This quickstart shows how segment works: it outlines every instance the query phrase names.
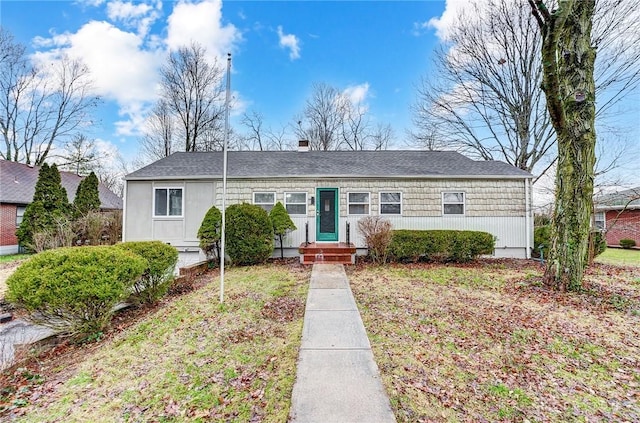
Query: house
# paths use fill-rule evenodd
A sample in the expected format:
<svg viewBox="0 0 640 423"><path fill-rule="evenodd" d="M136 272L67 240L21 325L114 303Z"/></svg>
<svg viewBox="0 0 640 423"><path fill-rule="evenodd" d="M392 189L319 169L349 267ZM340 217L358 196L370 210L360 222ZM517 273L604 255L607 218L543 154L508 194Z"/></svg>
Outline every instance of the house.
<svg viewBox="0 0 640 423"><path fill-rule="evenodd" d="M621 239L635 239L636 245L640 246L640 186L632 189L601 195L594 199L595 207L595 213L594 217L595 227L605 232L606 240L608 246L618 246Z"/></svg>
<svg viewBox="0 0 640 423"><path fill-rule="evenodd" d="M0 255L14 254L20 251L16 234L16 229L20 225L26 206L32 201L35 191L35 187L39 174L39 167L10 161L0 160ZM99 184L99 193L102 210L122 210L122 199L102 184ZM61 183L66 190L69 202L73 202L78 185L83 178L73 173L60 171Z"/></svg>
<svg viewBox="0 0 640 423"><path fill-rule="evenodd" d="M306 151L303 147L297 151L229 151L228 159L226 204L249 202L270 210L276 202L283 202L297 228L286 238L284 246L289 256L295 256L300 246L307 241L321 243L352 242L363 253L365 244L357 229L357 221L368 215L381 215L390 220L395 229L451 229L488 231L496 237L495 256L528 258L533 244L533 222L531 208L531 174L499 161L474 161L454 151ZM126 176L123 231L123 240L161 240L177 247L182 257L191 252L191 259L184 259L183 264L205 258L199 253L197 232L207 210L213 205L222 208L223 152L185 152L172 154Z"/></svg>

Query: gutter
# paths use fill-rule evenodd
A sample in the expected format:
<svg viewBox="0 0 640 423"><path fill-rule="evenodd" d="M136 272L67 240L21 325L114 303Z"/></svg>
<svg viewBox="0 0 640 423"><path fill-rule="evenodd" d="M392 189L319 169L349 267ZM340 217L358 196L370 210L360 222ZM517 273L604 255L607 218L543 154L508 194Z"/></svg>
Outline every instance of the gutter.
<svg viewBox="0 0 640 423"><path fill-rule="evenodd" d="M433 175L355 175L351 174L345 175L336 175L309 174L305 175L258 175L228 176L228 179L239 180L269 179L276 180L289 180L326 179L375 179L388 180L399 179L403 180L414 179L434 180L441 179L453 179L458 180L473 179L496 180L529 180L533 179L533 175L447 175L443 174ZM221 180L222 176L214 175L170 175L168 176L129 176L125 177L125 181L155 181L178 180Z"/></svg>

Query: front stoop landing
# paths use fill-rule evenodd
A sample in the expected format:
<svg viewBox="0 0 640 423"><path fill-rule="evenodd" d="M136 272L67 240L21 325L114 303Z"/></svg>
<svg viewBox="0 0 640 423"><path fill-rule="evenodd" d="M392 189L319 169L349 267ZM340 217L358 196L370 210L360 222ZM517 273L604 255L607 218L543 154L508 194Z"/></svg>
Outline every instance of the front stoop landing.
<svg viewBox="0 0 640 423"><path fill-rule="evenodd" d="M336 264L354 264L355 262L356 246L352 243L321 243L313 242L308 244L304 243L299 246L300 260L301 264L329 263Z"/></svg>

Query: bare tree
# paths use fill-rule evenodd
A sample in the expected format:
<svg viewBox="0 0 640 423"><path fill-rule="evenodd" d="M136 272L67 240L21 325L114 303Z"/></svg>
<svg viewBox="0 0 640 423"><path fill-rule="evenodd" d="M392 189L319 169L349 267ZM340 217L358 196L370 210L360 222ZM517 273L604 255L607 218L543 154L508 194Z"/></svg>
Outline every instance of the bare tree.
<svg viewBox="0 0 640 423"><path fill-rule="evenodd" d="M341 95L338 101L341 102L340 110L343 112L341 133L342 135L342 145L351 150L363 150L367 149L368 142L371 135L370 130L370 122L367 115L367 108L363 105L359 103L353 103L350 99L343 95Z"/></svg>
<svg viewBox="0 0 640 423"><path fill-rule="evenodd" d="M433 147L433 139L449 140L448 148L460 150L486 160L500 159L529 172L553 145L554 136L545 107L544 97L539 88L541 80L539 31L527 7L526 0L518 0L514 4L491 0L487 2L474 2L470 13L461 15L452 27L450 37L451 49L442 47L435 52L436 79L423 78L418 90L418 101L413 105L414 139L420 145L427 143L426 148Z"/></svg>
<svg viewBox="0 0 640 423"><path fill-rule="evenodd" d="M148 117L143 130L143 135L139 143L141 154L150 160L153 161L169 156L174 151L175 133L176 132L174 118L167 103L164 99L160 99L156 104Z"/></svg>
<svg viewBox="0 0 640 423"><path fill-rule="evenodd" d="M61 170L66 170L74 173L77 175L87 175L99 166L100 158L95 145L95 140L87 138L84 134L76 134L72 139L66 143L61 154L56 154L54 158L57 158L56 162Z"/></svg>
<svg viewBox="0 0 640 423"><path fill-rule="evenodd" d="M59 143L73 136L80 130L91 124L91 112L99 102L99 98L92 94L92 85L88 68L78 61L65 56L54 62L39 66L32 64L27 56L25 46L15 42L12 35L0 27L0 130L4 143L4 147L0 154L3 159L41 165L46 159L55 143Z"/></svg>
<svg viewBox="0 0 640 423"><path fill-rule="evenodd" d="M390 145L394 143L394 133L392 127L388 124L378 123L375 128L371 136L372 144L371 146L373 150L387 150Z"/></svg>
<svg viewBox="0 0 640 423"><path fill-rule="evenodd" d="M184 151L215 150L223 136L222 123L224 119L224 91L223 82L224 72L215 59L211 62L207 60L206 51L201 45L194 43L187 47L182 47L170 54L167 63L161 68L161 95L167 106L177 120L184 139Z"/></svg>
<svg viewBox="0 0 640 423"><path fill-rule="evenodd" d="M528 0L534 17L539 25L542 36L542 57L543 75L542 88L546 97L548 112L557 136L558 154L555 203L551 227L551 243L544 282L556 289L577 291L581 289L584 272L587 263L593 203L595 156L595 123L596 111L595 104L596 86L594 76L596 49L591 43L591 34L595 8L595 0L567 0L559 3L551 12L543 0Z"/></svg>
<svg viewBox="0 0 640 423"><path fill-rule="evenodd" d="M291 150L294 144L288 139L286 126L280 127L274 130L271 126L265 128L264 121L264 116L259 112L252 110L250 112L244 113L240 122L243 127L246 128L246 132L240 137L241 141L238 147L250 150L256 150L260 151L271 150Z"/></svg>
<svg viewBox="0 0 640 423"><path fill-rule="evenodd" d="M434 136L449 142L449 148L458 149L486 160L499 159L530 172L547 154L549 167L555 163L555 135L546 110L546 100L539 88L542 82L541 33L525 0L510 2L491 0L473 2L471 12L460 16L452 26L449 40L450 48L442 48L435 54L436 70L433 78L422 80L413 109L414 130L413 135L415 144L422 145ZM640 3L621 0L597 0L591 42L599 50L595 70L598 126L602 129L606 117L616 112L614 106L640 84Z"/></svg>
<svg viewBox="0 0 640 423"><path fill-rule="evenodd" d="M300 139L308 139L311 150L336 150L340 142L340 133L344 116L344 104L341 100L340 92L335 88L323 83L313 84L313 92L311 98L307 100L303 115L298 120L298 126L296 129L296 133Z"/></svg>

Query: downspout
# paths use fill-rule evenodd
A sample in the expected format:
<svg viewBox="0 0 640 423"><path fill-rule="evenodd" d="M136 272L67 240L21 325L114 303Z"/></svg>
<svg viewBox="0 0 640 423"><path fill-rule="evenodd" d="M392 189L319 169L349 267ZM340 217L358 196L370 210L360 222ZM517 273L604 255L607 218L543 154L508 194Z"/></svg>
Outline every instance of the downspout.
<svg viewBox="0 0 640 423"><path fill-rule="evenodd" d="M126 204L127 196L127 189L128 181L126 180L124 181L123 200L123 204L122 225L122 242L126 242L126 239L125 235L126 231L126 214L127 208Z"/></svg>
<svg viewBox="0 0 640 423"><path fill-rule="evenodd" d="M532 210L531 203L531 192L530 194L531 186L531 179L529 178L524 179L525 185L525 199L526 203L525 208L525 228L526 250L526 259L531 259L531 214Z"/></svg>

